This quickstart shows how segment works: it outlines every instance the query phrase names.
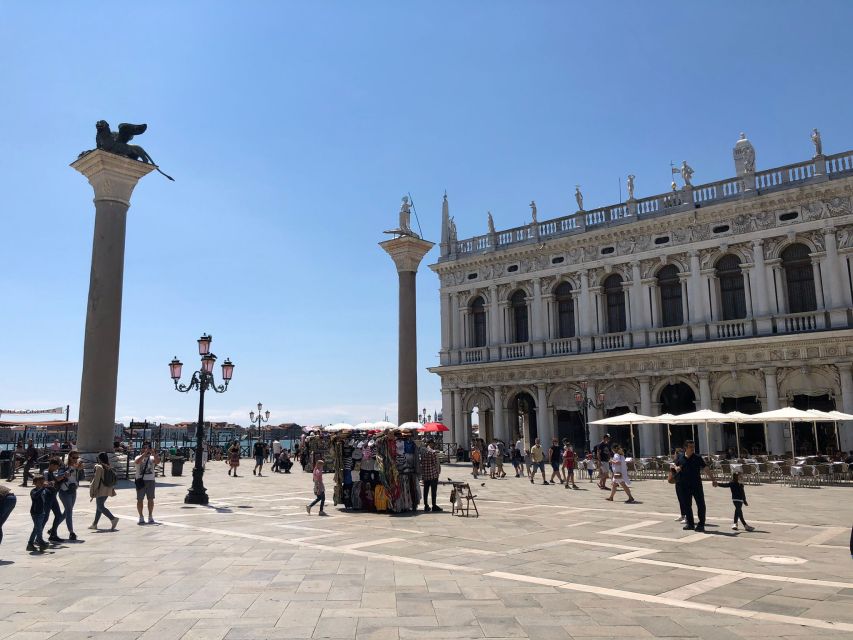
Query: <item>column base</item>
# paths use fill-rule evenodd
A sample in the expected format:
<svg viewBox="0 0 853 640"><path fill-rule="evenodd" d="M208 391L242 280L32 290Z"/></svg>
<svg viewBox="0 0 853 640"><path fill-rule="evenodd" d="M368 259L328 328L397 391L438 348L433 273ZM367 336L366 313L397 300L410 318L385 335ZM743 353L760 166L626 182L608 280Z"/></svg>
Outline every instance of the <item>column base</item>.
<svg viewBox="0 0 853 640"><path fill-rule="evenodd" d="M193 476L193 481L192 485L184 499L185 504L207 505L209 501L209 497L206 492L202 479L203 479L204 469L199 469L193 468L192 474Z"/></svg>
<svg viewBox="0 0 853 640"><path fill-rule="evenodd" d="M693 342L704 342L708 340L708 336L706 330L706 324L695 324L690 326L691 337Z"/></svg>
<svg viewBox="0 0 853 640"><path fill-rule="evenodd" d="M842 308L840 309L834 309L829 311L830 328L836 329L847 328L849 325L847 310Z"/></svg>
<svg viewBox="0 0 853 640"><path fill-rule="evenodd" d="M772 326L772 319L768 317L760 318L755 320L756 331L756 335L769 335L773 333Z"/></svg>

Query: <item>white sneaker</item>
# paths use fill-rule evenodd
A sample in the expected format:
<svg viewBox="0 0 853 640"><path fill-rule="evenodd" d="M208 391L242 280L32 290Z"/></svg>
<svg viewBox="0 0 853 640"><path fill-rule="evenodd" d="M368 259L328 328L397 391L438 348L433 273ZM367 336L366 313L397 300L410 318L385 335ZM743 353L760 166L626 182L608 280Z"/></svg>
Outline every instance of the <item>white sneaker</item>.
<svg viewBox="0 0 853 640"><path fill-rule="evenodd" d="M111 525L111 531L115 531L117 526L119 522L119 518L115 517L111 520L112 527Z"/></svg>
<svg viewBox="0 0 853 640"><path fill-rule="evenodd" d="M736 531L738 530L738 526L737 524L733 524L731 528L731 529Z"/></svg>
<svg viewBox="0 0 853 640"><path fill-rule="evenodd" d="M751 532L754 531L755 528L752 526L747 525L745 528L745 529L747 532Z"/></svg>
<svg viewBox="0 0 853 640"><path fill-rule="evenodd" d="M98 530L98 529L97 525L93 523L94 524L89 525L88 529L91 530Z"/></svg>
<svg viewBox="0 0 853 640"><path fill-rule="evenodd" d="M683 515L676 519L676 522L683 523L685 522L685 518Z"/></svg>

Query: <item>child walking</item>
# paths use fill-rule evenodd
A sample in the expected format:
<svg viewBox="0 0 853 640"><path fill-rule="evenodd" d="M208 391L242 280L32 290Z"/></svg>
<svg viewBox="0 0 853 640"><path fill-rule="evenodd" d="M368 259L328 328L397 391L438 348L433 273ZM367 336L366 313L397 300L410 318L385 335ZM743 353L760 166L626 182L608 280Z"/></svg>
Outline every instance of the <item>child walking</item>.
<svg viewBox="0 0 853 640"><path fill-rule="evenodd" d="M587 453L585 461L585 465L588 475L589 483L593 483L593 478L594 472L597 467L596 462L593 457L592 453Z"/></svg>
<svg viewBox="0 0 853 640"><path fill-rule="evenodd" d="M717 483L717 487L730 488L732 499L735 510L734 515L734 521L731 529L737 531L738 529L738 520L744 525L744 529L750 533L755 528L747 524L743 516L742 507L748 505L746 498L744 485L739 482L739 473L733 473L731 482Z"/></svg>
<svg viewBox="0 0 853 640"><path fill-rule="evenodd" d="M50 505L53 499L53 495L49 488L45 485L45 480L44 476L40 474L36 474L33 478L33 487L30 493L31 499L31 505L30 512L33 523L33 528L29 538L26 550L32 552L42 553L48 546L43 537L43 530L51 510Z"/></svg>
<svg viewBox="0 0 853 640"><path fill-rule="evenodd" d="M323 482L323 474L324 460L320 459L315 461L313 472L314 489L315 499L311 504L306 506L307 513L310 514L312 507L319 502L320 506L319 515L323 516L327 515L324 510L325 496L325 490Z"/></svg>

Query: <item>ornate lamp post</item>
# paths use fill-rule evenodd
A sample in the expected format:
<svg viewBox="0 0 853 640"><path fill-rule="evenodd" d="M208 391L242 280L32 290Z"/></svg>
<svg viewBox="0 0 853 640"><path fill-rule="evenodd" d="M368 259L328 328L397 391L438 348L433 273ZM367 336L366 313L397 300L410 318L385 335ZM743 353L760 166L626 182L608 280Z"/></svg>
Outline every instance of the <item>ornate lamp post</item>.
<svg viewBox="0 0 853 640"><path fill-rule="evenodd" d="M261 431L261 426L263 422L269 422L270 415L270 411L268 409L265 413L265 417L262 413L262 409L263 405L259 402L257 406L258 411L256 419L254 411L250 411L250 420L253 425L257 422L257 432L258 440L262 440Z"/></svg>
<svg viewBox="0 0 853 640"><path fill-rule="evenodd" d="M576 392L575 399L578 410L582 412L585 430L586 450L591 451L590 433L589 429L588 412L590 408L600 409L604 407L605 396L604 392L597 393L597 402L588 396L588 381L581 381L579 384L581 391Z"/></svg>
<svg viewBox="0 0 853 640"><path fill-rule="evenodd" d="M196 432L196 446L192 485L185 497L184 503L206 505L209 500L203 482L204 464L203 457L204 423L203 419L204 407L204 394L209 388L218 393L225 393L232 376L235 365L228 358L221 364L223 384L218 386L214 382L213 372L216 356L210 352L210 344L213 338L205 333L198 341L199 354L201 358L201 368L193 373L189 385L179 384L183 364L175 357L169 364L171 377L174 382L176 390L186 393L194 389L199 390L199 411Z"/></svg>

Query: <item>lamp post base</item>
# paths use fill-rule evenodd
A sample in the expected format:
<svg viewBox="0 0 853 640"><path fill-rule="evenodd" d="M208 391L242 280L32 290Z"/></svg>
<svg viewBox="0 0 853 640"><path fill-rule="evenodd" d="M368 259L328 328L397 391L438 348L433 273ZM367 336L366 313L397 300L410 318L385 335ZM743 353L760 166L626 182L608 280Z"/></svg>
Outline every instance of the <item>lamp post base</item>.
<svg viewBox="0 0 853 640"><path fill-rule="evenodd" d="M193 468L193 480L192 485L184 499L185 504L189 504L208 505L209 499L202 481L203 473L203 469L199 469Z"/></svg>

